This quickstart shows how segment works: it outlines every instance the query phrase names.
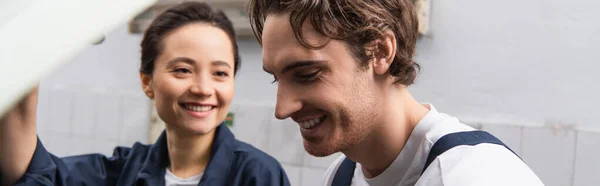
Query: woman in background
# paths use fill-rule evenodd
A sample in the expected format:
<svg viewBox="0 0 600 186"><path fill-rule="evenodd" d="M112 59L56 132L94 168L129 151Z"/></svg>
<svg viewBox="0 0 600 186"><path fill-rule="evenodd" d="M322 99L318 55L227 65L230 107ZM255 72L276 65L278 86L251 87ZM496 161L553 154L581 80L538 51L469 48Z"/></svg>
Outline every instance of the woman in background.
<svg viewBox="0 0 600 186"><path fill-rule="evenodd" d="M11 111L0 119L0 184L37 185L216 185L289 185L288 179L280 164L273 158L248 144L238 141L223 122L228 112L234 91L234 76L241 65L233 26L223 12L214 10L205 3L187 2L171 8L157 17L145 32L142 43L140 76L143 90L147 96L155 101L158 114L166 124L164 131L154 145L134 144L132 148L119 147L115 149L112 157L95 154L59 158L47 152L36 135L35 117L37 100L37 88Z"/></svg>

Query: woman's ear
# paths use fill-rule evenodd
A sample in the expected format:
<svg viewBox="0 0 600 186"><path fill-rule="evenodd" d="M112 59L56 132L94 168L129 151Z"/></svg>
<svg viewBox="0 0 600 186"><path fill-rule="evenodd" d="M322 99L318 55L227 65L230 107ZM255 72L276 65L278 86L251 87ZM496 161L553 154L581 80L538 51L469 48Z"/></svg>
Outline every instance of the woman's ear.
<svg viewBox="0 0 600 186"><path fill-rule="evenodd" d="M150 99L154 99L154 94L152 84L152 76L144 73L140 72L140 77L142 84L142 88L144 92Z"/></svg>
<svg viewBox="0 0 600 186"><path fill-rule="evenodd" d="M388 30L389 31L385 31L383 37L374 41L372 44L373 54L373 68L375 73L379 75L383 75L387 73L392 63L396 53L396 40L395 36L393 32Z"/></svg>

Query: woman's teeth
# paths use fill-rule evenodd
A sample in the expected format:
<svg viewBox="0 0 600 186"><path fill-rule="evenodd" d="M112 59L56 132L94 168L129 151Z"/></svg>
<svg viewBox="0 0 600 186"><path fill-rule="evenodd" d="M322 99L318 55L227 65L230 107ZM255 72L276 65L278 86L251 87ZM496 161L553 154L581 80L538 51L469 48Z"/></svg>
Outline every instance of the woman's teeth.
<svg viewBox="0 0 600 186"><path fill-rule="evenodd" d="M185 109L197 112L204 112L208 111L212 109L212 106L205 106L189 105L183 105Z"/></svg>
<svg viewBox="0 0 600 186"><path fill-rule="evenodd" d="M305 129L310 129L314 127L316 125L320 123L324 120L326 116L322 116L322 117L306 120L307 121L298 122L301 127Z"/></svg>

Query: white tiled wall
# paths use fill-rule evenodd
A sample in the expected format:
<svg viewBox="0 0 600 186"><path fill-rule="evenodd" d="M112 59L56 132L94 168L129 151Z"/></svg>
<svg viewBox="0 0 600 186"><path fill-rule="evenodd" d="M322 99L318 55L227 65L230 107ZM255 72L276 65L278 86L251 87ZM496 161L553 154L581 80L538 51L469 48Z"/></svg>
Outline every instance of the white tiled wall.
<svg viewBox="0 0 600 186"><path fill-rule="evenodd" d="M69 133L69 135L72 130L71 125L72 118L74 114L73 103L74 92L67 90L54 90L47 92L49 95L48 108L49 106L48 113L48 117L49 123L51 123L53 127L46 128L48 131L64 133ZM45 92L40 92L41 95Z"/></svg>
<svg viewBox="0 0 600 186"><path fill-rule="evenodd" d="M97 96L98 101L97 108L95 123L96 138L100 139L104 139L114 141L118 141L121 130L122 124L122 116L121 99L120 95L105 94L103 95L101 94Z"/></svg>
<svg viewBox="0 0 600 186"><path fill-rule="evenodd" d="M38 135L48 150L59 157L63 156L76 155L87 153L100 153L111 156L114 148L118 146L131 146L135 142L147 143L149 107L150 101L142 94L138 95L120 92L94 92L82 90L75 91L62 88L47 87L42 85L40 89L40 100L38 104Z"/></svg>
<svg viewBox="0 0 600 186"><path fill-rule="evenodd" d="M130 146L136 142L147 142L148 136L148 128L150 108L151 103L147 97L133 94L135 95L124 95L121 97L122 109L126 114L122 114L122 124L120 132L119 141L120 146ZM153 144L153 141L149 142Z"/></svg>
<svg viewBox="0 0 600 186"><path fill-rule="evenodd" d="M494 134L521 156L525 163L529 165L545 184L549 186L585 186L598 185L600 178L597 173L600 172L600 162L597 157L600 157L600 151L598 147L600 143L600 132L594 129L559 128L551 127L537 127L517 126L513 125L483 124L482 129Z"/></svg>
<svg viewBox="0 0 600 186"><path fill-rule="evenodd" d="M512 150L519 155L522 155L522 138L523 132L522 127L518 126L495 125L482 125L481 129L487 131L491 133L506 144Z"/></svg>
<svg viewBox="0 0 600 186"><path fill-rule="evenodd" d="M291 185L301 185L302 174L302 170L301 166L297 166L284 164L282 165L284 169L285 170Z"/></svg>
<svg viewBox="0 0 600 186"><path fill-rule="evenodd" d="M73 107L73 111L77 111L77 113L73 115L71 123L73 123L72 130L74 136L82 137L93 136L96 134L95 125L95 121L97 117L97 110L98 110L97 106L101 101L97 100L96 95L84 92L76 92L72 100L74 101Z"/></svg>
<svg viewBox="0 0 600 186"><path fill-rule="evenodd" d="M235 134L236 138L264 151L267 151L269 138L271 138L270 133L271 129L269 125L269 117L273 111L271 109L253 105L242 107L243 106L232 105L229 111L234 113L234 120L236 122L232 130Z"/></svg>
<svg viewBox="0 0 600 186"><path fill-rule="evenodd" d="M309 167L324 169L327 169L331 163L332 163L341 156L341 153L336 153L326 157L315 157L305 152L303 165L305 165Z"/></svg>
<svg viewBox="0 0 600 186"><path fill-rule="evenodd" d="M322 178L325 173L326 170L321 168L303 167L302 170L301 184L298 185L311 186L317 186L322 184Z"/></svg>
<svg viewBox="0 0 600 186"><path fill-rule="evenodd" d="M70 155L74 149L71 143L72 141L70 138L70 133L51 131L45 131L42 136L40 133L39 137L46 149L55 155L61 157ZM78 151L80 150L76 150L74 151Z"/></svg>
<svg viewBox="0 0 600 186"><path fill-rule="evenodd" d="M548 186L563 186L572 184L575 148L575 131L561 130L556 131L549 128L523 128L523 144L522 157L545 183Z"/></svg>
<svg viewBox="0 0 600 186"><path fill-rule="evenodd" d="M268 150L267 152L277 158L280 162L295 166L303 165L303 159L306 153L303 146L301 134L300 134L298 125L294 123L291 119L281 120L274 119L274 115L271 115L270 125L271 131Z"/></svg>
<svg viewBox="0 0 600 186"><path fill-rule="evenodd" d="M600 153L600 132L588 131L580 131L577 133L576 144L575 158L574 181L573 186L583 186L596 185L600 184L600 159L599 161Z"/></svg>

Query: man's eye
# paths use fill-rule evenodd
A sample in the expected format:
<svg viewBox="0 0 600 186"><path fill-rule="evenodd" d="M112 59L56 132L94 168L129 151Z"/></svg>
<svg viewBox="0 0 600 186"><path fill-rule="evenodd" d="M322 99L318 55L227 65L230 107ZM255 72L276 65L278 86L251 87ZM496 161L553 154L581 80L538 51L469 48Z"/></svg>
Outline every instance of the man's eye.
<svg viewBox="0 0 600 186"><path fill-rule="evenodd" d="M320 72L321 71L316 71L314 72L305 74L301 74L297 76L297 79L301 82L305 83L309 83L314 81L319 78L318 77L318 76Z"/></svg>

